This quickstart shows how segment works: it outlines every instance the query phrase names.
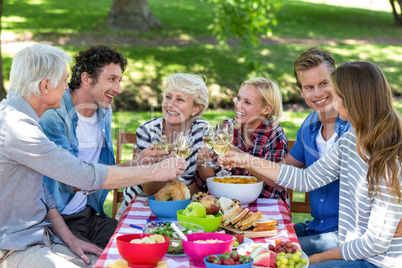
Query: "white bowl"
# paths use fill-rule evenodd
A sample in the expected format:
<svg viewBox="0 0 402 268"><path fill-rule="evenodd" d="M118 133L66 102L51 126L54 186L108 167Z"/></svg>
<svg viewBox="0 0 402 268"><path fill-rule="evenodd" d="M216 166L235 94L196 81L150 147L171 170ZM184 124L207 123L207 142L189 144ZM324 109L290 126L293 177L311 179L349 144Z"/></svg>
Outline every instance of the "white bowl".
<svg viewBox="0 0 402 268"><path fill-rule="evenodd" d="M213 181L215 177L222 178L234 177L247 178L252 178L252 176L229 175L231 176L218 177L218 176L207 178L206 183L207 181L207 187L211 194L218 198L223 196L224 197L232 199L238 199L241 203L242 207L247 207L249 204L257 199L261 192L263 187L263 181L259 181L258 183L242 184L222 183Z"/></svg>

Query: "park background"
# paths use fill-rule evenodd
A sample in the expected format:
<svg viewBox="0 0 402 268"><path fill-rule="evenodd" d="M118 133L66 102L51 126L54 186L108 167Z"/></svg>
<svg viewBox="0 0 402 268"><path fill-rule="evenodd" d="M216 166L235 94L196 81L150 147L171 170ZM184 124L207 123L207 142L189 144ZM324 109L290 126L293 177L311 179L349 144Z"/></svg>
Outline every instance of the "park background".
<svg viewBox="0 0 402 268"><path fill-rule="evenodd" d="M113 44L128 58L128 66L124 74L122 83L123 93L114 99L113 140L116 141L117 131L134 132L140 124L156 116L161 116L160 107L162 97L163 83L168 75L179 72L185 72L205 75L210 93L210 108L204 115L204 119L214 123L225 118L234 116L233 107L233 100L242 82L247 79L257 76L269 77L281 87L284 103L284 114L280 123L284 128L288 139L295 139L298 128L310 111L304 104L296 87L293 72L293 64L298 55L312 45L331 50L338 64L348 61L359 60L370 61L378 65L386 75L395 96L395 106L402 112L401 96L402 92L402 27L397 25L391 11L390 0L280 0L280 9L275 12L276 24L270 25L271 35L260 35L258 45L253 50L252 55L258 62L258 68L250 68L238 38L229 32L225 46L216 41L216 37L209 28L215 18L215 3L220 1L196 0L148 0L149 7L161 23L162 27L150 31L116 30L109 27L107 23L108 16L113 0L73 0L65 1L43 0L6 0L2 3L1 32L1 50L5 91L9 88L9 74L13 55L26 46L36 43L47 43L61 48L73 57L77 52L97 43ZM104 208L110 216L112 197L110 193ZM309 216L297 214L292 221L298 222Z"/></svg>

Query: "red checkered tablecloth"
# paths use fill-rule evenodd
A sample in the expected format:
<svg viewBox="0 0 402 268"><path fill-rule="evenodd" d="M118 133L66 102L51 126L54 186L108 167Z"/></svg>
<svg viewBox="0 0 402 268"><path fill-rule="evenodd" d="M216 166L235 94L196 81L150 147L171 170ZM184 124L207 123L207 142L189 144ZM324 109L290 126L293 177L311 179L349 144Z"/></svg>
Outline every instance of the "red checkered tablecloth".
<svg viewBox="0 0 402 268"><path fill-rule="evenodd" d="M107 267L108 264L114 264L117 259L123 259L118 252L116 241L116 237L123 234L137 233L141 233L142 231L129 226L131 224L137 225L143 227L146 223L148 218L152 220L156 218L148 206L144 206L142 202L146 201L146 197L135 197L129 205L124 213L122 214L115 232L94 267ZM253 240L258 243L273 243L275 239L279 238L283 240L289 240L298 244L297 238L291 222L291 214L287 206L280 200L264 198L259 198L248 206L251 211L256 211L258 210L268 218L274 219L278 221L278 235L274 237L258 238L254 238ZM167 262L167 267L174 268L193 267L193 266L188 257L169 257L165 256L163 260Z"/></svg>

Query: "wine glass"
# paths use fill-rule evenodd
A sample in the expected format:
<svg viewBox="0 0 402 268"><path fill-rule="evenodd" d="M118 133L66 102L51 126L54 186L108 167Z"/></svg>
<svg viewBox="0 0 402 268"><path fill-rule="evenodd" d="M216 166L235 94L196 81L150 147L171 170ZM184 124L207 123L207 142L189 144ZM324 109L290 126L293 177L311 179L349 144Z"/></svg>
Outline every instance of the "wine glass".
<svg viewBox="0 0 402 268"><path fill-rule="evenodd" d="M213 136L213 148L214 150L219 156L223 157L227 154L226 153L230 151L231 137L232 135L233 138L233 134L231 135L229 130L228 127L223 124L218 124L216 128L215 133ZM227 176L232 174L228 171L223 167L222 167L221 171L217 173L217 176Z"/></svg>
<svg viewBox="0 0 402 268"><path fill-rule="evenodd" d="M169 149L171 141L171 134L167 132L163 132L163 133L159 135L155 133L152 137L153 149L154 150L158 150L169 151Z"/></svg>
<svg viewBox="0 0 402 268"><path fill-rule="evenodd" d="M211 155L212 150L213 148L212 144L213 136L215 131L213 126L209 124L205 124L203 130L203 136L202 138L204 143L208 148L209 155ZM211 157L209 157L208 161L207 161L201 165L203 166L206 167L215 167L215 163L212 162Z"/></svg>
<svg viewBox="0 0 402 268"><path fill-rule="evenodd" d="M174 134L174 140L173 145L176 157L185 159L190 155L193 145L193 139L190 135L188 131L187 132L183 131L175 131ZM184 180L180 175L176 178L180 181L184 181Z"/></svg>
<svg viewBox="0 0 402 268"><path fill-rule="evenodd" d="M228 133L228 139L230 143L231 144L233 140L234 136L234 123L231 121L223 121L219 123L218 124L217 128L220 129L222 129L223 132Z"/></svg>

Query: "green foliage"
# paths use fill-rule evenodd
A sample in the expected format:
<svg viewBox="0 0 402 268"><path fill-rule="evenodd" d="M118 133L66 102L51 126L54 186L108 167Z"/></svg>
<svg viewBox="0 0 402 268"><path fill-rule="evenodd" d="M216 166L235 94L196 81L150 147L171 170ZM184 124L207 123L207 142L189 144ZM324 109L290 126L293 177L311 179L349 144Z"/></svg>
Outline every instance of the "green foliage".
<svg viewBox="0 0 402 268"><path fill-rule="evenodd" d="M269 77L281 86L284 102L302 101L293 76L293 64L298 55L313 44L332 51L338 64L348 61L361 59L376 63L384 72L395 95L402 95L402 49L401 44L402 29L394 26L394 21L390 12L344 7L298 0L283 1L279 11L275 13L278 23L270 25L273 35L272 39L262 38L253 55L260 62L258 72L252 71L246 67L241 47L234 42L234 35L227 34L227 41L231 46L216 46L214 35L207 28L214 22L214 3L200 0L148 0L153 13L160 19L164 28L147 33L110 31L106 27L106 19L112 0L101 0L93 1L71 0L62 2L49 0L10 0L3 2L3 15L2 20L4 43L2 47L3 69L5 85L7 89L12 56L5 47L12 46L17 50L20 46L8 44L12 40L7 38L14 35L16 40L43 42L53 44L67 51L71 56L90 45L99 42L116 45L129 60L128 68L123 77L123 85L124 93L115 99L116 110L144 111L160 104L163 83L168 75L177 72L183 72L203 74L208 78L207 85L210 90L210 108L232 108L233 98L244 80L257 76Z"/></svg>
<svg viewBox="0 0 402 268"><path fill-rule="evenodd" d="M214 4L214 11L215 17L213 23L209 27L218 40L221 44L226 44L228 36L234 36L240 39L240 52L246 59L246 66L250 67L252 70L258 68L259 64L258 58L255 58L253 53L254 49L258 47L260 38L262 36L270 36L272 33L271 26L276 24L275 12L279 10L280 5L280 1L266 0L208 0L209 2Z"/></svg>

